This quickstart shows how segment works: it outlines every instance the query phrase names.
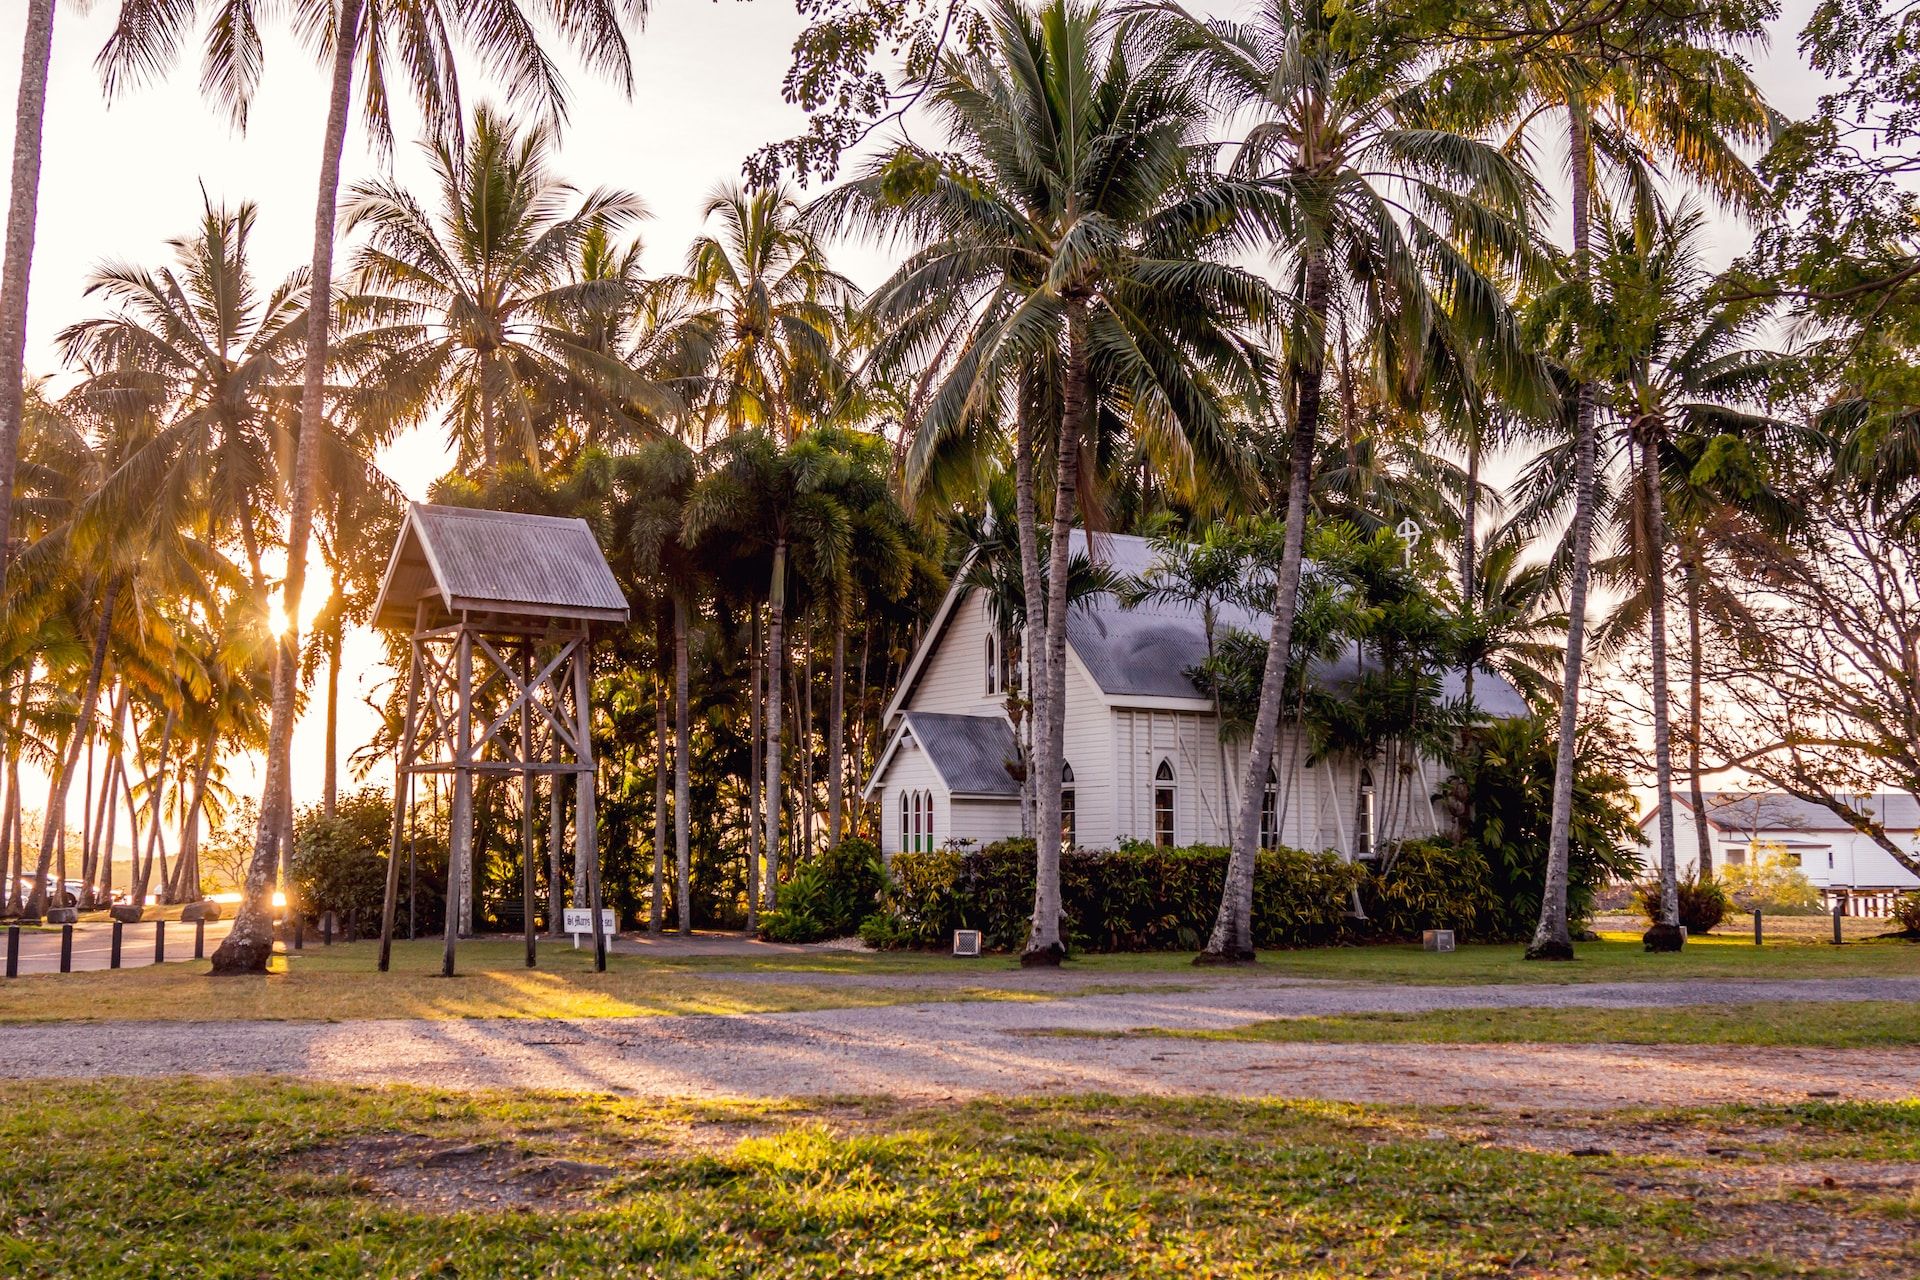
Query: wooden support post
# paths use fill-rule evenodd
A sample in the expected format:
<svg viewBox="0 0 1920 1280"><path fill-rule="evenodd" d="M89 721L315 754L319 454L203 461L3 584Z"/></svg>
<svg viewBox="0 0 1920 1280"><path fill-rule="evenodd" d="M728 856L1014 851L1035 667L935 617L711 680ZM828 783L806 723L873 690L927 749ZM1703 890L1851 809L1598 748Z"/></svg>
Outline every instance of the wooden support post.
<svg viewBox="0 0 1920 1280"><path fill-rule="evenodd" d="M535 859L533 809L535 794L534 774L531 768L533 699L532 682L532 641L528 640L521 647L522 702L520 720L520 760L524 767L522 771L522 797L523 925L526 968L535 968L537 959L534 921Z"/></svg>
<svg viewBox="0 0 1920 1280"><path fill-rule="evenodd" d="M194 954L193 959L205 959L205 918L195 921L195 931Z"/></svg>
<svg viewBox="0 0 1920 1280"><path fill-rule="evenodd" d="M404 821L410 819L412 775L410 771L416 744L420 682L420 641L416 638L411 645L402 734L397 753L389 859L384 890L378 971L389 971L398 889L398 861ZM425 609L423 605L416 608L416 634ZM409 905L411 938L412 902L410 898Z"/></svg>
<svg viewBox="0 0 1920 1280"><path fill-rule="evenodd" d="M576 647L572 661L578 761L582 767L576 775L576 860L585 868L595 947L595 971L604 972L607 966L607 941L604 928L597 848L594 760L591 741L591 696L589 647L584 638Z"/></svg>
<svg viewBox="0 0 1920 1280"><path fill-rule="evenodd" d="M472 805L473 795L471 698L472 686L472 642L470 632L463 627L456 638L457 656L455 728L457 743L453 773L453 796L451 805L448 880L442 974L447 977L454 976L457 939L460 925L460 905L473 843Z"/></svg>
<svg viewBox="0 0 1920 1280"><path fill-rule="evenodd" d="M21 930L19 925L10 925L7 930L5 976L9 979L17 978L19 971L19 957Z"/></svg>
<svg viewBox="0 0 1920 1280"><path fill-rule="evenodd" d="M565 843L565 829L563 775L555 773L548 778L548 805L549 885L548 889L549 937L557 939L564 935L564 874L563 851ZM556 734L550 747L555 760L559 759L560 745Z"/></svg>
<svg viewBox="0 0 1920 1280"><path fill-rule="evenodd" d="M111 927L111 933L109 966L110 970L117 970L121 967L123 944L123 922L119 920L113 920Z"/></svg>
<svg viewBox="0 0 1920 1280"><path fill-rule="evenodd" d="M63 924L60 949L59 971L64 974L72 972L72 951L74 927L70 924Z"/></svg>
<svg viewBox="0 0 1920 1280"><path fill-rule="evenodd" d="M166 920L157 920L155 924L154 951L154 964L159 965L165 963L165 956Z"/></svg>
<svg viewBox="0 0 1920 1280"><path fill-rule="evenodd" d="M1835 946L1843 944L1843 917L1845 909L1843 903L1836 901L1832 914L1833 934L1832 941Z"/></svg>

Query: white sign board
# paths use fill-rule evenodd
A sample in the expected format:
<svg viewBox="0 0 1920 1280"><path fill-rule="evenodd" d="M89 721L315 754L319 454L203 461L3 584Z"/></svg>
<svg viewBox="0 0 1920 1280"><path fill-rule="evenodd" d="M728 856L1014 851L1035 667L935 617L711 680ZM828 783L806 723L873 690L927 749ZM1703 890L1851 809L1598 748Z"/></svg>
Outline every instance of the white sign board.
<svg viewBox="0 0 1920 1280"><path fill-rule="evenodd" d="M593 933L592 913L589 908L570 908L564 908L564 928L567 933L579 935ZM617 932L616 914L613 909L606 908L601 911L603 933L609 936Z"/></svg>

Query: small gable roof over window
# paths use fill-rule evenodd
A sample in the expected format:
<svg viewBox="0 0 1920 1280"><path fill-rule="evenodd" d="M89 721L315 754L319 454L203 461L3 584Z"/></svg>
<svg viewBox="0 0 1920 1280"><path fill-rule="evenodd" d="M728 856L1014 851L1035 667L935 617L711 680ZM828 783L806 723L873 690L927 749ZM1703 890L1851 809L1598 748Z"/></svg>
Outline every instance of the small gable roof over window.
<svg viewBox="0 0 1920 1280"><path fill-rule="evenodd" d="M1019 786L1007 767L1017 754L1011 726L1003 717L920 712L908 712L876 767L865 791L869 796L882 782L895 751L907 737L917 744L952 795L982 797L1017 797Z"/></svg>
<svg viewBox="0 0 1920 1280"><path fill-rule="evenodd" d="M428 601L430 615L466 611L527 617L623 622L629 617L626 598L610 569L589 526L581 519L411 503L383 581L375 616L376 626L412 628L418 602Z"/></svg>

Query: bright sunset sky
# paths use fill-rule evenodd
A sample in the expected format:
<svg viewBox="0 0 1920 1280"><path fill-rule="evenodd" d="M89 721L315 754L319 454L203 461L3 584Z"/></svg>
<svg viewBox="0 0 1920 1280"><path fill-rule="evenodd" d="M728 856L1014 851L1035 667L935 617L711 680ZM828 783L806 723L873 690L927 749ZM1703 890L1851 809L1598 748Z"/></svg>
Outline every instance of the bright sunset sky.
<svg viewBox="0 0 1920 1280"><path fill-rule="evenodd" d="M87 271L102 259L124 259L152 267L167 261L166 239L193 229L200 215L202 183L215 201L253 200L261 206L253 258L262 282L273 281L308 260L325 86L310 54L281 29L270 30L266 72L248 133L239 137L198 95L198 49L170 79L105 104L91 62L111 26L117 0L94 0L90 14L66 2L57 13L27 357L29 374L57 372L52 338L60 328L99 311L81 291ZM653 18L635 43L636 90L632 101L574 68L572 114L557 172L585 189L604 184L634 190L650 204L654 216L643 228L648 269L660 273L680 268L705 195L719 182L737 178L743 156L765 141L799 132L804 118L780 100L779 86L800 21L788 0L655 0ZM1760 60L1761 82L1783 112L1804 114L1819 93L1818 81L1799 64L1794 43L1812 0L1788 0L1770 52ZM364 703L390 676L371 636L350 636L343 690L342 755L365 740L374 718ZM401 488L418 498L451 461L438 432L426 431L399 443L382 461ZM296 804L319 794L320 703L317 697L296 741ZM17 0L0 5L0 102L13 103L22 14ZM877 283L887 264L873 248L847 244L836 251L836 263L863 285ZM403 125L395 163L399 177L424 187L424 166ZM357 132L347 151L346 183L376 175L375 159ZM470 72L463 81L472 101L488 96L480 75ZM1744 247L1744 235L1731 227L1721 247L1728 258ZM230 780L244 792L250 780L240 768ZM1231 12L1235 4L1198 6Z"/></svg>

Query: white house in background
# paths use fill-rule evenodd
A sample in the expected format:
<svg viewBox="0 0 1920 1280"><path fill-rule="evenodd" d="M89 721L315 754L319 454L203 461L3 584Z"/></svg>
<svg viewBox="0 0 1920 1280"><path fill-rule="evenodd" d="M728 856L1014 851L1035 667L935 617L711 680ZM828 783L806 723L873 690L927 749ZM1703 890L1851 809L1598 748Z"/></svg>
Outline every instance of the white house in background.
<svg viewBox="0 0 1920 1280"><path fill-rule="evenodd" d="M1746 866L1758 854L1783 855L1833 902L1843 902L1852 914L1878 915L1892 894L1920 886L1920 879L1826 807L1777 792L1748 793L1708 792L1703 798L1713 856L1719 866ZM1891 841L1911 854L1920 839L1920 806L1911 795L1891 793L1858 797L1851 803L1883 825ZM1676 863L1682 876L1694 873L1698 863L1694 813L1688 795L1675 795ZM1658 863L1658 807L1641 819L1641 853L1650 873Z"/></svg>
<svg viewBox="0 0 1920 1280"><path fill-rule="evenodd" d="M1068 624L1063 825L1072 844L1101 849L1130 838L1164 844L1227 843L1243 780L1246 743L1232 742L1223 751L1210 701L1185 674L1206 658L1206 638L1199 610L1180 604L1125 605L1102 594L1072 609ZM1021 832L1019 789L1009 764L1018 758L1005 706L1007 645L994 628L985 596L956 580L927 631L886 711L886 742L863 794L883 802L883 853L1016 838ZM1431 798L1444 778L1435 762L1422 760L1406 788L1377 787L1371 770L1352 760L1305 764L1300 731L1284 725L1263 803L1262 844L1367 856L1377 842L1437 832L1440 822ZM1095 534L1089 555L1124 576L1144 575L1156 558L1145 538ZM1525 702L1509 684L1484 670L1475 680L1475 701L1496 717L1527 713ZM1216 631L1232 626L1266 636L1269 617L1230 607L1221 609ZM1331 683L1354 674L1352 655L1317 673ZM1446 696L1460 697L1463 680L1454 672L1445 681ZM1403 797L1395 813L1382 812L1388 792ZM1089 551L1085 531L1075 531L1074 551Z"/></svg>

